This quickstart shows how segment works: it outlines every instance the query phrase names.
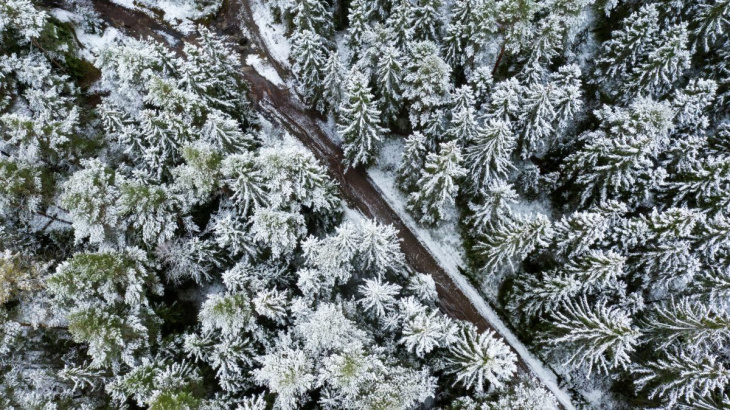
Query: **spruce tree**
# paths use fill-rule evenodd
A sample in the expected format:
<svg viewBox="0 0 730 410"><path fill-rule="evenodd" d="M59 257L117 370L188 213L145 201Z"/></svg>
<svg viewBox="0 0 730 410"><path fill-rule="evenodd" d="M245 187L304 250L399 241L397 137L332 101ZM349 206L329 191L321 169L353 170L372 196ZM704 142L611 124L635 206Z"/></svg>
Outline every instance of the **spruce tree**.
<svg viewBox="0 0 730 410"><path fill-rule="evenodd" d="M410 119L413 126L419 128L426 126L429 116L434 109L446 103L450 89L449 78L452 69L438 56L436 45L430 42L421 42L410 45L410 60L406 68L403 95L410 103Z"/></svg>
<svg viewBox="0 0 730 410"><path fill-rule="evenodd" d="M380 123L380 112L377 108L372 94L369 89L367 79L360 72L353 72L348 79L347 86L339 112L338 131L342 137L345 156L348 161L347 165L352 167L369 166L377 155L380 147L384 130Z"/></svg>
<svg viewBox="0 0 730 410"><path fill-rule="evenodd" d="M549 338L549 343L554 345L565 344L572 347L568 362L576 366L584 366L590 374L594 367L601 371L606 372L617 367L626 368L631 364L630 354L636 349L641 333L633 325L629 314L614 306L606 306L605 302L590 306L585 298L581 298L579 302L565 304L563 309L553 313L554 337Z"/></svg>
<svg viewBox="0 0 730 410"><path fill-rule="evenodd" d="M419 132L415 132L406 139L404 149L399 167L397 171L397 175L396 180L400 189L405 192L411 192L417 188L417 184L420 177L420 172L424 167L427 153L426 146L426 138Z"/></svg>
<svg viewBox="0 0 730 410"><path fill-rule="evenodd" d="M497 272L503 268L506 263L513 267L514 261L523 259L538 245L545 245L552 234L551 223L544 215L539 214L531 218L515 215L509 215L492 222L489 228L485 230L483 237L476 245L475 249L484 260L483 271L488 273Z"/></svg>
<svg viewBox="0 0 730 410"><path fill-rule="evenodd" d="M506 178L515 168L511 160L511 155L516 143L516 139L508 123L501 120L490 120L483 128L479 129L472 143L467 145L464 163L468 164L469 173L475 189L483 189L492 181Z"/></svg>
<svg viewBox="0 0 730 410"><path fill-rule="evenodd" d="M397 120L403 109L402 89L403 71L403 61L401 53L394 47L388 45L383 51L378 61L377 67L376 84L379 96L378 103L380 110L385 117L388 123L393 123Z"/></svg>
<svg viewBox="0 0 730 410"><path fill-rule="evenodd" d="M323 69L325 74L323 81L323 99L325 103L330 110L336 111L340 104L343 98L346 75L345 69L340 60L339 52L331 52Z"/></svg>
<svg viewBox="0 0 730 410"><path fill-rule="evenodd" d="M308 30L296 33L293 39L293 43L291 57L294 62L292 69L299 83L298 91L302 94L307 103L321 111L324 109L324 104L321 98L323 93L322 82L326 74L325 67L328 52L327 51L324 38L317 34Z"/></svg>
<svg viewBox="0 0 730 410"><path fill-rule="evenodd" d="M448 206L453 206L458 189L458 180L467 174L461 165L462 159L460 151L455 142L441 143L438 154L432 153L428 154L420 179L417 183L418 191L411 194L408 200L408 209L413 212L421 223L431 225L438 223L445 218Z"/></svg>

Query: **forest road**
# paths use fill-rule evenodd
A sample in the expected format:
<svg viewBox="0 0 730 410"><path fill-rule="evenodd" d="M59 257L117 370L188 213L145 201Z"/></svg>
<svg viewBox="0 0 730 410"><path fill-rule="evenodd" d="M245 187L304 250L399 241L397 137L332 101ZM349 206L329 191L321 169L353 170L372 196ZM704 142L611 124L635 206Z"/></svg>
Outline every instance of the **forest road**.
<svg viewBox="0 0 730 410"><path fill-rule="evenodd" d="M324 127L324 118L316 111L308 108L286 87L278 87L251 67L241 65L241 76L250 84L250 97L256 109L268 119L282 126L311 150L317 159L327 167L331 176L338 182L341 194L350 206L382 224L391 224L398 230L402 248L408 263L415 271L431 274L436 283L441 309L451 317L473 323L481 331L496 329L475 307L466 295L389 204L382 193L364 171L343 166L344 156L342 149L330 139ZM262 53L284 81L292 76L272 55L254 19L250 0L229 0L224 3L223 10L209 22L209 27L233 42L243 63L247 54L253 52ZM169 44L169 38L195 42L193 36L187 36L160 22L153 16L141 11L131 10L105 0L92 0L102 19L112 26L135 38L151 37ZM504 338L518 357L518 371L535 376L557 395L554 384L545 380L544 375L530 367L518 348L512 345L509 338ZM181 41L172 47L180 51Z"/></svg>

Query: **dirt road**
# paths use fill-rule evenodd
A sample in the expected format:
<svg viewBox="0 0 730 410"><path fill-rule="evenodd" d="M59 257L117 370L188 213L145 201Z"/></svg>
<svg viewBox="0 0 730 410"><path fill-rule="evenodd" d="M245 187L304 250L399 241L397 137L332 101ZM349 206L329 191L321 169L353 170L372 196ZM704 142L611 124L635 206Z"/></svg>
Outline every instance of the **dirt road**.
<svg viewBox="0 0 730 410"><path fill-rule="evenodd" d="M351 207L384 224L392 224L399 232L402 249L410 265L414 270L432 275L436 283L442 310L453 318L469 321L474 324L482 331L494 328L478 311L463 292L392 208L376 186L364 171L356 169L345 171L343 151L329 137L323 127L322 118L318 113L304 106L298 97L285 87L278 87L251 68L242 66L241 74L250 85L252 102L261 114L287 130L313 152L317 159L327 167L332 177L338 182L342 196ZM240 53L241 61L245 61L246 54L253 51L251 41L256 46L255 50L264 54L282 78L286 79L290 75L271 55L258 29L248 0L230 0L225 3L224 10L210 24L211 28L230 39ZM167 35L177 40L185 39L192 41L149 15L121 7L103 0L93 0L97 10L106 22L134 37L152 37L163 41ZM513 347L518 354L520 371L530 373L543 380L542 376L532 371L518 350ZM244 37L240 29L241 22L247 28L249 38Z"/></svg>

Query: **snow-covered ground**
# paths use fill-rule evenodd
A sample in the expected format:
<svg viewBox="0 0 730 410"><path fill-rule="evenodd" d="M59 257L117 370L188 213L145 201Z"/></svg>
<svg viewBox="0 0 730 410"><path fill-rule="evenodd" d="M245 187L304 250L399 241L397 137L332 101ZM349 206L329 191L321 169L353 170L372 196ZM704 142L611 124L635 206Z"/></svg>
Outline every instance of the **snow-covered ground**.
<svg viewBox="0 0 730 410"><path fill-rule="evenodd" d="M155 16L152 10L162 13L162 19L174 27L181 32L187 34L193 33L197 27L194 21L205 17L213 13L218 10L222 2L214 3L204 8L193 0L110 0L114 3L129 9L142 11L151 16Z"/></svg>
<svg viewBox="0 0 730 410"><path fill-rule="evenodd" d="M99 34L86 33L81 27L82 17L78 15L68 11L60 9L52 9L50 14L62 22L69 22L74 23L73 25L76 37L84 48L80 50L81 57L89 61L94 61L96 52L117 40L122 38L123 34L113 27L106 27L103 32Z"/></svg>
<svg viewBox="0 0 730 410"><path fill-rule="evenodd" d="M275 22L269 7L260 0L252 0L250 2L254 20L259 27L259 31L267 49L271 55L281 67L290 68L289 59L291 51L291 44L285 35L286 31L284 26Z"/></svg>
<svg viewBox="0 0 730 410"><path fill-rule="evenodd" d="M281 79L276 70L270 63L258 55L254 54L249 54L246 59L246 64L252 67L262 76L272 83L277 86L283 86L285 82Z"/></svg>

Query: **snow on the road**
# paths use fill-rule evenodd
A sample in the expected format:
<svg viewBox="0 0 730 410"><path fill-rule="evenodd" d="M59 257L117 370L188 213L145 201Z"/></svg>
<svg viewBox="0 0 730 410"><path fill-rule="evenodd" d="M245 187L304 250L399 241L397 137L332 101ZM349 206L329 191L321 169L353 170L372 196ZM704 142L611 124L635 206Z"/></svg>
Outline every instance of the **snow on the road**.
<svg viewBox="0 0 730 410"><path fill-rule="evenodd" d="M278 74L275 68L267 61L263 59L258 55L254 54L249 54L246 59L246 64L254 68L258 73L276 86L281 86L285 84Z"/></svg>
<svg viewBox="0 0 730 410"><path fill-rule="evenodd" d="M73 25L76 37L83 47L80 51L81 56L88 61L94 61L95 54L98 50L102 49L116 40L122 38L123 34L113 27L107 27L101 34L94 34L85 32L78 23L82 20L82 17L74 13L60 9L53 9L50 13L60 21L77 23Z"/></svg>
<svg viewBox="0 0 730 410"><path fill-rule="evenodd" d="M439 227L434 229L426 229L417 224L405 208L406 198L397 188L395 184L395 166L398 162L402 147L402 142L390 140L383 148L377 166L370 169L367 173L373 181L375 187L381 192L384 199L388 202L405 224L431 253L477 310L519 355L566 409L574 409L570 396L566 391L559 387L555 373L549 369L523 345L496 313L485 301L479 293L459 271L459 267L464 265L464 257L454 217L446 221Z"/></svg>
<svg viewBox="0 0 730 410"><path fill-rule="evenodd" d="M263 40L266 44L266 47L271 55L283 67L290 68L289 59L291 50L291 46L289 41L285 35L286 30L283 25L275 23L272 14L268 5L263 4L261 0L251 0L250 3L254 19L259 27L259 31Z"/></svg>

